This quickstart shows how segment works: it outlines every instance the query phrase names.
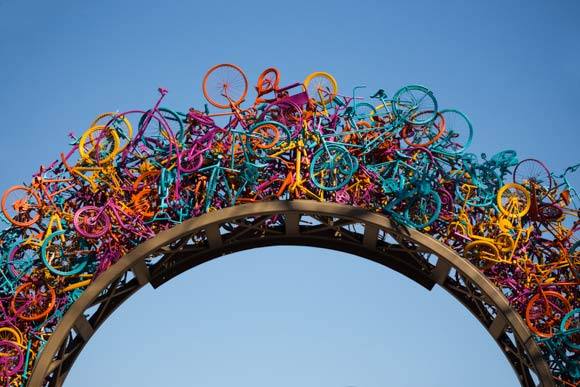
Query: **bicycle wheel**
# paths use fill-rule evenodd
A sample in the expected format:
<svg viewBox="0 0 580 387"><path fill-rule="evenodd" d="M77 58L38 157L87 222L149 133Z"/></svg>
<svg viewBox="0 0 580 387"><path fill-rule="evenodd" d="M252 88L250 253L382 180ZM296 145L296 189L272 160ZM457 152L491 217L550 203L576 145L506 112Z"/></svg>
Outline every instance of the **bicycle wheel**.
<svg viewBox="0 0 580 387"><path fill-rule="evenodd" d="M560 327L560 331L564 337L564 341L568 348L572 349L574 351L580 351L580 308L576 308L566 314L562 320Z"/></svg>
<svg viewBox="0 0 580 387"><path fill-rule="evenodd" d="M564 337L564 341L567 347L574 351L580 351L580 308L576 308L566 314L562 320L560 327L560 331Z"/></svg>
<svg viewBox="0 0 580 387"><path fill-rule="evenodd" d="M99 238L107 233L111 227L110 219L103 209L95 206L84 206L75 212L73 220L73 223L77 232L86 238L95 239Z"/></svg>
<svg viewBox="0 0 580 387"><path fill-rule="evenodd" d="M44 284L39 284L31 282L27 282L19 286L12 297L10 305L12 313L20 319L26 321L35 321L45 318L52 310L55 306L56 300L56 294L54 289Z"/></svg>
<svg viewBox="0 0 580 387"><path fill-rule="evenodd" d="M169 109L163 107L158 109L158 113L152 114L150 110L145 112L140 118L138 125L140 136L140 141L149 149L154 152L164 155L171 154L174 147L179 148L183 144L184 134L184 129L183 122L177 113Z"/></svg>
<svg viewBox="0 0 580 387"><path fill-rule="evenodd" d="M324 106L331 102L336 95L338 90L337 83L334 77L330 74L326 72L314 72L307 76L303 82L309 97L314 100L319 104Z"/></svg>
<svg viewBox="0 0 580 387"><path fill-rule="evenodd" d="M406 144L412 147L426 147L432 144L442 136L445 129L445 121L443 117L439 112L434 120L425 124L417 125L406 124L401 132L401 136ZM420 116L424 114L432 114L428 111L417 114Z"/></svg>
<svg viewBox="0 0 580 387"><path fill-rule="evenodd" d="M21 371L24 361L24 355L22 350L17 343L9 341L0 341L0 376L5 376L9 377L18 373Z"/></svg>
<svg viewBox="0 0 580 387"><path fill-rule="evenodd" d="M0 341L8 341L13 342L17 344L22 344L22 335L19 330L13 327L0 327Z"/></svg>
<svg viewBox="0 0 580 387"><path fill-rule="evenodd" d="M208 102L217 108L226 109L232 104L237 106L243 101L247 93L248 83L246 76L241 68L232 64L219 64L210 68L204 77L203 82L203 93Z"/></svg>
<svg viewBox="0 0 580 387"><path fill-rule="evenodd" d="M278 101L267 105L259 116L257 121L271 121L278 122L285 126L291 132L291 138L295 138L299 136L302 131L302 109L294 103L290 101Z"/></svg>
<svg viewBox="0 0 580 387"><path fill-rule="evenodd" d="M129 119L125 116L118 113L111 112L107 112L99 115L94 119L89 128L100 125L104 125L116 132L120 140L121 144L118 151L122 152L130 142L133 136L133 129Z"/></svg>
<svg viewBox="0 0 580 387"><path fill-rule="evenodd" d="M328 145L327 148L323 147L316 152L312 158L310 166L310 178L316 187L326 191L335 191L345 186L355 172L352 157L345 148L335 145Z"/></svg>
<svg viewBox="0 0 580 387"><path fill-rule="evenodd" d="M531 202L529 192L521 185L513 183L509 183L501 187L497 195L497 204L500 211L509 218L520 218L527 214L530 208Z"/></svg>
<svg viewBox="0 0 580 387"><path fill-rule="evenodd" d="M405 208L403 216L404 216L405 223L419 230L429 226L438 218L441 210L441 199L439 195L436 191L432 191L425 194L420 193L411 199Z"/></svg>
<svg viewBox="0 0 580 387"><path fill-rule="evenodd" d="M259 75L256 88L259 95L263 95L271 92L277 89L279 84L280 76L279 72L275 67L270 67L265 70Z"/></svg>
<svg viewBox="0 0 580 387"><path fill-rule="evenodd" d="M526 321L528 326L532 332L541 337L546 338L552 337L560 327L560 322L571 309L569 302L563 295L555 291L543 291L533 296L529 301L526 307L525 314Z"/></svg>
<svg viewBox="0 0 580 387"><path fill-rule="evenodd" d="M37 246L27 241L23 241L15 244L13 246L10 250L8 256L8 260L6 263L8 273L16 280L18 280L31 273L32 269L38 264L39 255Z"/></svg>
<svg viewBox="0 0 580 387"><path fill-rule="evenodd" d="M99 165L111 162L115 156L119 153L120 141L116 130L102 125L97 125L86 131L80 138L78 147L80 156L83 160Z"/></svg>
<svg viewBox="0 0 580 387"><path fill-rule="evenodd" d="M476 240L478 241L473 241L467 244L464 249L464 257L481 270L487 270L500 261L500 254L496 246L490 242L482 240Z"/></svg>
<svg viewBox="0 0 580 387"><path fill-rule="evenodd" d="M87 249L83 247L86 243L79 239L76 233L63 230L59 230L50 234L44 241L41 247L41 257L45 265L52 273L62 276L71 276L79 273L87 266L91 252Z"/></svg>
<svg viewBox="0 0 580 387"><path fill-rule="evenodd" d="M192 173L198 170L203 164L205 158L206 148L202 145L197 144L199 143L194 143L190 148L178 153L177 161L177 165L180 171L184 173Z"/></svg>
<svg viewBox="0 0 580 387"><path fill-rule="evenodd" d="M31 226L39 220L41 215L41 201L39 196L33 189L23 186L13 186L5 191L2 197L1 204L2 212L8 221L16 226L25 228Z"/></svg>
<svg viewBox="0 0 580 387"><path fill-rule="evenodd" d="M441 137L435 143L433 148L442 153L450 155L458 155L464 152L471 144L473 136L473 126L465 114L457 110L451 109L444 109L439 112L443 117L445 121L445 129Z"/></svg>
<svg viewBox="0 0 580 387"><path fill-rule="evenodd" d="M369 124L372 119L377 113L374 106L371 103L364 102L354 104L354 118L358 125L361 120Z"/></svg>
<svg viewBox="0 0 580 387"><path fill-rule="evenodd" d="M280 144L289 144L290 140L290 132L286 126L274 121L266 121L255 124L250 130L246 140L248 148L255 156L265 158L277 152Z"/></svg>
<svg viewBox="0 0 580 387"><path fill-rule="evenodd" d="M438 109L437 101L430 90L422 86L416 85L409 85L398 90L393 97L393 111L396 116L409 124L416 125L421 125L429 123L435 119Z"/></svg>
<svg viewBox="0 0 580 387"><path fill-rule="evenodd" d="M546 189L544 190L539 190L538 193L545 192L540 199L544 198L548 192L550 192L553 186L553 181L550 173L546 166L539 160L529 158L531 159L526 159L519 162L514 169L512 175L514 184L526 185L530 184L533 186L540 186Z"/></svg>

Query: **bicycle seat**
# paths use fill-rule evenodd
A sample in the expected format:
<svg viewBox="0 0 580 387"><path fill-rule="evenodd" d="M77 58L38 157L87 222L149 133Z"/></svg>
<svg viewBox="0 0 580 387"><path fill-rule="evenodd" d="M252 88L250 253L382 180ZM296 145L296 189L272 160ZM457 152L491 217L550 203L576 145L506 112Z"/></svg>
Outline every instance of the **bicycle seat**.
<svg viewBox="0 0 580 387"><path fill-rule="evenodd" d="M345 109L344 114L345 117L352 117L354 113L354 108L351 106L350 106Z"/></svg>
<svg viewBox="0 0 580 387"><path fill-rule="evenodd" d="M386 94L384 90L383 89L379 89L375 94L370 97L371 98L386 98Z"/></svg>

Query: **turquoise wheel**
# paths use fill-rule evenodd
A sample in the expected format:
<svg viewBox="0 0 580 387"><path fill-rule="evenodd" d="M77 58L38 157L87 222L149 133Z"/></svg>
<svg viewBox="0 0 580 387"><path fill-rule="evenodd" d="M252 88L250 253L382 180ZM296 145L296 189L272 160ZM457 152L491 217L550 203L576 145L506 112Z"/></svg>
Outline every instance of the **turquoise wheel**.
<svg viewBox="0 0 580 387"><path fill-rule="evenodd" d="M393 110L397 118L401 119L410 124L415 125L421 125L429 123L433 121L437 115L438 107L437 101L430 90L422 86L416 85L408 85L397 91L393 97Z"/></svg>
<svg viewBox="0 0 580 387"><path fill-rule="evenodd" d="M406 206L404 212L404 222L408 225L417 229L422 229L432 224L439 216L441 209L441 199L439 195L435 190L424 194L420 192L412 198Z"/></svg>
<svg viewBox="0 0 580 387"><path fill-rule="evenodd" d="M473 136L473 127L470 121L466 115L458 110L450 109L445 109L438 112L443 116L445 124L445 129L442 135L432 147L439 152L450 155L458 155L463 153L471 144Z"/></svg>
<svg viewBox="0 0 580 387"><path fill-rule="evenodd" d="M372 117L376 115L376 111L373 105L369 103L363 102L359 103L356 103L354 106L355 111L354 112L354 118L357 120L368 120L372 119Z"/></svg>
<svg viewBox="0 0 580 387"><path fill-rule="evenodd" d="M70 276L80 273L87 265L93 253L86 244L82 242L75 232L69 232L64 230L60 230L50 234L44 241L41 247L41 257L44 264L52 273L62 276Z"/></svg>
<svg viewBox="0 0 580 387"><path fill-rule="evenodd" d="M575 351L580 351L580 308L576 308L565 315L565 316L562 320L560 330L564 337L564 341L569 348Z"/></svg>
<svg viewBox="0 0 580 387"><path fill-rule="evenodd" d="M335 191L345 186L355 172L355 164L352 157L344 147L336 145L329 145L319 149L312 158L310 168L310 178L316 187L326 191Z"/></svg>

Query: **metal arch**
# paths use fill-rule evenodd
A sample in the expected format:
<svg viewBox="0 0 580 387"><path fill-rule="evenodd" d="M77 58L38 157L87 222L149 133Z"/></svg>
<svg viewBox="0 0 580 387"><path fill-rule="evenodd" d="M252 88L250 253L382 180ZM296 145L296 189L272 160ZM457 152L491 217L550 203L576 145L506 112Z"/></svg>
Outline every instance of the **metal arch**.
<svg viewBox="0 0 580 387"><path fill-rule="evenodd" d="M550 370L525 323L498 289L470 263L450 248L418 231L397 225L384 216L364 209L335 203L324 203L306 200L267 201L235 206L194 218L161 233L135 248L92 283L66 313L49 340L36 363L28 386L61 386L78 355L96 330L119 305L148 283L158 287L180 273L209 260L237 251L272 245L307 245L344 251L375 261L401 273L428 289L438 283L461 302L487 329L508 359L523 386L554 386Z"/></svg>

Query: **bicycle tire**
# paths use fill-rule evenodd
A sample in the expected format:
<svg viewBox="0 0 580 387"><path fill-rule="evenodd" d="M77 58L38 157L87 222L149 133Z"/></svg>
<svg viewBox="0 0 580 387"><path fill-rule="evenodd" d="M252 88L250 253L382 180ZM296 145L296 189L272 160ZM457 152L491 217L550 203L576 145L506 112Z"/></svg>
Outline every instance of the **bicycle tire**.
<svg viewBox="0 0 580 387"><path fill-rule="evenodd" d="M98 239L107 233L111 228L110 218L100 207L92 206L84 206L76 211L73 218L73 223L76 230L79 234L86 238L93 239Z"/></svg>
<svg viewBox="0 0 580 387"><path fill-rule="evenodd" d="M259 95L267 94L277 89L278 89L280 78L280 74L277 68L271 67L265 70L259 75L257 83L256 89Z"/></svg>
<svg viewBox="0 0 580 387"><path fill-rule="evenodd" d="M405 207L403 215L406 224L416 229L421 230L431 225L438 219L441 209L441 199L439 195L436 191L432 191L424 195L418 195L411 199Z"/></svg>
<svg viewBox="0 0 580 387"><path fill-rule="evenodd" d="M99 115L93 120L89 128L99 125L104 125L110 128L114 128L117 133L120 140L127 141L119 146L119 151L122 152L127 146L131 142L133 135L133 128L128 118L124 115L120 115L119 113L111 112L107 112ZM120 125L124 125L124 128Z"/></svg>
<svg viewBox="0 0 580 387"><path fill-rule="evenodd" d="M120 151L120 141L116 131L103 125L97 125L87 130L80 138L78 148L80 156L82 159L91 163L99 165L110 163Z"/></svg>
<svg viewBox="0 0 580 387"><path fill-rule="evenodd" d="M24 362L24 355L21 347L16 343L8 341L0 341L0 352L3 356L0 356L0 376L10 377L20 372L23 366Z"/></svg>
<svg viewBox="0 0 580 387"><path fill-rule="evenodd" d="M202 83L203 93L208 102L214 106L221 109L228 109L230 106L230 99L236 107L243 101L247 93L248 87L248 81L246 76L241 68L233 64L218 64L209 69L205 75ZM227 95L229 99L224 96L223 94ZM229 88L231 91L227 92Z"/></svg>
<svg viewBox="0 0 580 387"><path fill-rule="evenodd" d="M330 73L318 71L310 74L306 77L303 83L309 98L315 100L319 104L325 106L332 102L338 91L338 87L336 79Z"/></svg>
<svg viewBox="0 0 580 387"><path fill-rule="evenodd" d="M79 258L79 251L76 251L80 241L76 239L73 235L65 230L59 230L50 234L43 242L40 255L45 266L54 274L62 276L69 276L78 274L85 269L89 261L89 256L84 254ZM69 245L61 246L63 243L61 236L65 239L64 243ZM54 264L60 262L59 266Z"/></svg>
<svg viewBox="0 0 580 387"><path fill-rule="evenodd" d="M22 343L22 335L19 330L13 327L6 326L4 327L0 327L0 341L8 341L13 342L19 345L23 344Z"/></svg>
<svg viewBox="0 0 580 387"><path fill-rule="evenodd" d="M560 327L560 331L563 335L565 344L571 349L576 352L580 351L580 308L576 308L567 313L562 320Z"/></svg>
<svg viewBox="0 0 580 387"><path fill-rule="evenodd" d="M279 148L278 145L290 143L291 135L289 129L284 125L275 121L263 121L258 123L257 123L250 128L246 141L247 147L253 155L262 158L269 158L269 156L277 152Z"/></svg>
<svg viewBox="0 0 580 387"><path fill-rule="evenodd" d="M424 86L416 85L408 85L398 90L393 97L393 111L396 117L412 125L423 125L431 122L435 119L438 109L438 103L432 92ZM424 112L431 112L420 119L416 119Z"/></svg>
<svg viewBox="0 0 580 387"><path fill-rule="evenodd" d="M290 131L292 139L296 138L302 133L302 117L303 111L298 105L291 101L276 101L266 106L258 117L257 120L262 122L267 121L280 123L285 126Z"/></svg>
<svg viewBox="0 0 580 387"><path fill-rule="evenodd" d="M196 171L202 166L205 159L204 155L205 151L202 144L202 149L198 149L198 145L199 144L195 143L188 149L178 153L177 160L177 166L180 172L188 174Z"/></svg>
<svg viewBox="0 0 580 387"><path fill-rule="evenodd" d="M344 147L336 145L328 145L326 148L322 147L316 152L312 158L310 166L310 179L315 186L325 191L335 191L345 186L355 172L352 157Z"/></svg>
<svg viewBox="0 0 580 387"><path fill-rule="evenodd" d="M41 200L39 195L32 189L25 186L12 186L4 192L1 201L1 206L2 212L8 221L19 227L26 228L36 223L41 218ZM16 191L20 191L18 197L23 194L24 203L21 203L23 199L15 199L9 200L10 195ZM11 211L8 206L9 201L16 213L11 215ZM22 208L18 209L17 210L17 206Z"/></svg>
<svg viewBox="0 0 580 387"><path fill-rule="evenodd" d="M530 193L521 185L513 183L508 183L500 188L497 195L497 205L502 214L503 214L509 218L521 218L527 214L531 205Z"/></svg>
<svg viewBox="0 0 580 387"><path fill-rule="evenodd" d="M434 143L442 136L445 129L445 122L443 116L438 112L435 119L428 123L420 125L414 125L408 124L404 126L401 132L401 137L406 144L411 147L427 147ZM436 122L438 118L440 122Z"/></svg>
<svg viewBox="0 0 580 387"><path fill-rule="evenodd" d="M27 241L22 241L14 244L9 251L8 258L6 265L8 273L12 276L14 280L18 280L30 274L35 266L35 262L38 258L38 252L36 248Z"/></svg>
<svg viewBox="0 0 580 387"><path fill-rule="evenodd" d="M55 306L56 302L56 294L54 289L44 284L39 284L31 282L26 282L18 287L15 291L10 303L10 307L13 314L24 321L36 321L47 317ZM34 300L31 305L24 302L29 298L34 296ZM36 297L39 293L41 297Z"/></svg>
<svg viewBox="0 0 580 387"><path fill-rule="evenodd" d="M528 158L519 162L515 167L512 174L513 182L522 185L526 185L530 183L534 184L538 184L543 187L546 191L540 190L540 199L542 199L553 189L553 180L549 170L541 161L532 158ZM541 192L545 192L545 194L541 196Z"/></svg>
<svg viewBox="0 0 580 387"><path fill-rule="evenodd" d="M439 140L433 144L433 149L441 153L453 156L462 154L468 149L471 144L473 137L473 127L467 116L463 113L454 109L444 109L438 112L445 118L445 130Z"/></svg>
<svg viewBox="0 0 580 387"><path fill-rule="evenodd" d="M525 316L526 322L531 331L542 338L551 338L559 327L560 329L560 324L555 324L559 314L561 320L571 309L569 302L563 295L555 291L548 290L536 294L529 300L525 310ZM557 309L554 314L553 309Z"/></svg>

